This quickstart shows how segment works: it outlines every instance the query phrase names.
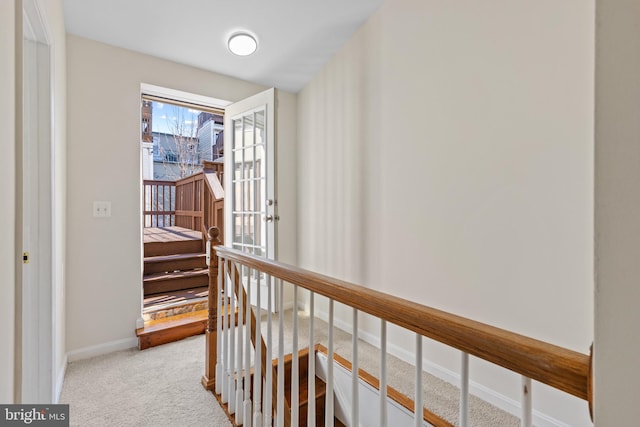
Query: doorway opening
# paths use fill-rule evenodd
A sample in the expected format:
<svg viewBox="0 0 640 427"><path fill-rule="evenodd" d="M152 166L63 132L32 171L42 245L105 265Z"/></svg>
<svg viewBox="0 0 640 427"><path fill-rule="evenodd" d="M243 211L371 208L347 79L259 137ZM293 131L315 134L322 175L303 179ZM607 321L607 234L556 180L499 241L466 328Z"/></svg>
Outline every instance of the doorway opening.
<svg viewBox="0 0 640 427"><path fill-rule="evenodd" d="M141 286L143 296L142 319L144 331L157 324L180 320L192 334L203 332L207 315L208 281L205 249L208 229L214 225L224 231L224 191L222 186L224 171L224 108L228 103L181 92L143 85L141 96L141 137L143 262L144 268ZM159 345L150 336L146 341L139 328L140 347ZM175 330L176 335L185 331Z"/></svg>

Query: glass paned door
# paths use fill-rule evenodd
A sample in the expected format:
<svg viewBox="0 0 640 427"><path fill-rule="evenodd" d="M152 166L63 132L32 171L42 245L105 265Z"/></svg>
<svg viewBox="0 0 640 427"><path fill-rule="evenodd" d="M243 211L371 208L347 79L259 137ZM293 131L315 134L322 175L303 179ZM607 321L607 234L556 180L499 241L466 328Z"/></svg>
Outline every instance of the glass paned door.
<svg viewBox="0 0 640 427"><path fill-rule="evenodd" d="M261 256L269 255L267 244L267 216L266 185L267 178L265 157L266 151L265 142L265 110L261 108L241 115L232 119L232 123L234 135L231 156L233 167L232 186L233 190L232 219L231 223L233 228L232 247L242 251Z"/></svg>
<svg viewBox="0 0 640 427"><path fill-rule="evenodd" d="M227 107L225 117L225 129L230 129L230 138L225 140L225 169L233 172L226 175L226 196L229 203L226 212L226 233L228 245L235 249L255 255L275 259L276 204L274 180L274 107L275 89L270 89ZM255 306L258 277L255 272L249 275L248 271L241 271L245 287L252 286L251 301ZM260 276L261 305L265 309L268 295L265 276ZM275 301L275 286L272 286L272 300Z"/></svg>

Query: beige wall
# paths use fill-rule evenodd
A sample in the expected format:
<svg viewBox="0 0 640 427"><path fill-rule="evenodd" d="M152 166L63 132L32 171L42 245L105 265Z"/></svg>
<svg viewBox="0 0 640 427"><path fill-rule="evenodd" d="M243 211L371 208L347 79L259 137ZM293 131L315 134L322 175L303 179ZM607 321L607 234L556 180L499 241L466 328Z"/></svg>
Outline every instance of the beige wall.
<svg viewBox="0 0 640 427"><path fill-rule="evenodd" d="M277 143L276 150L276 181L278 205L278 214L280 218L277 224L277 258L283 262L296 265L297 261L297 125L296 117L297 111L297 95L278 90L276 96L277 113L276 136Z"/></svg>
<svg viewBox="0 0 640 427"><path fill-rule="evenodd" d="M67 42L68 98L68 199L67 348L69 352L116 343L127 345L135 336L135 326L141 310L141 268L140 133L139 105L140 83L146 83L230 101L236 101L265 89L261 86L99 43L68 34ZM93 219L91 209L93 199L112 201L112 218ZM282 110L291 112L280 114L290 124L295 122L295 96L281 92ZM282 144L282 148L295 147L295 124ZM285 181L295 180L295 165L289 165L284 174ZM294 222L287 234L290 241L295 232ZM295 202L291 202L287 212L295 212ZM295 185L289 192L295 199ZM295 246L291 255L295 260Z"/></svg>
<svg viewBox="0 0 640 427"><path fill-rule="evenodd" d="M536 2L400 0L386 2L298 96L299 131L298 258L299 265L360 283L373 288L586 353L593 338L593 122L594 4L580 0ZM587 404L571 399L563 399L538 387L535 393L536 406L550 416L574 425L588 425ZM481 364L472 363L472 379L516 400L519 378L498 374ZM441 368L458 371L458 355L428 344L424 355ZM392 333L391 340L399 349L412 351L412 340Z"/></svg>
<svg viewBox="0 0 640 427"><path fill-rule="evenodd" d="M595 251L596 292L595 297L595 420L597 426L610 426L637 425L640 418L637 385L640 381L640 371L637 366L640 349L640 340L637 328L640 323L640 204L640 77L640 52L636 46L640 36L640 3L631 1L603 1L597 0L596 60L595 213L596 246Z"/></svg>
<svg viewBox="0 0 640 427"><path fill-rule="evenodd" d="M0 211L0 283L0 290L2 294L0 301L0 341L2 345L0 352L0 402L14 402L14 358L15 342L14 330L15 278L14 269L16 256L14 235L15 203L15 91L15 22L14 18L16 7L14 1L1 1L0 6L0 45L0 91L3 95L0 100L0 144L2 151L0 158L0 190L0 200L3 200L4 207Z"/></svg>

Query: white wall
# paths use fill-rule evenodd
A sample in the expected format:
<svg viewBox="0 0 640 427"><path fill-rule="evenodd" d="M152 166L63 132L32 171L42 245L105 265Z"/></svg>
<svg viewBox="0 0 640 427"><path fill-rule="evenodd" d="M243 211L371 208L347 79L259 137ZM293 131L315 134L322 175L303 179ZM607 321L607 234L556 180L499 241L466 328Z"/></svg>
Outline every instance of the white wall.
<svg viewBox="0 0 640 427"><path fill-rule="evenodd" d="M15 86L15 51L16 29L14 17L16 8L15 1L1 1L0 6L0 51L0 77L0 91L3 95L0 99L0 137L2 152L0 159L0 183L0 200L3 200L4 207L0 211L0 271L0 290L2 294L0 301L0 341L2 345L0 352L0 402L10 403L14 401L14 364L15 338L14 334L15 278L14 269L16 256L14 235L15 221ZM23 35L19 34L20 40Z"/></svg>
<svg viewBox="0 0 640 427"><path fill-rule="evenodd" d="M640 418L640 409L636 384L640 383L640 371L637 366L640 343L637 327L640 322L640 199L640 54L637 42L640 38L640 2L615 1L597 1L596 62L595 208L596 247L595 252L596 289L595 296L595 420L597 426L610 426L637 425Z"/></svg>
<svg viewBox="0 0 640 427"><path fill-rule="evenodd" d="M276 179L278 206L277 211L280 219L277 223L277 256L280 261L295 265L297 261L297 141L297 123L295 119L297 112L297 96L279 89L276 93L276 142Z"/></svg>
<svg viewBox="0 0 640 427"><path fill-rule="evenodd" d="M100 346L101 351L119 345L129 345L135 336L136 321L141 315L141 266L140 131L140 84L145 83L230 101L235 101L264 90L261 86L99 43L68 34L67 40L68 100L68 187L67 350L76 354L94 346ZM91 211L92 200L107 200L112 202L112 218L93 219ZM281 92L283 121L293 123L296 109L295 96ZM281 147L295 146L295 126ZM295 166L289 165L283 179L295 181ZM287 210L295 212L295 199ZM287 235L295 235L295 222L292 229ZM295 186L290 197L295 197Z"/></svg>
<svg viewBox="0 0 640 427"><path fill-rule="evenodd" d="M586 353L593 338L593 117L594 5L592 1L440 1L400 0L386 2L298 96L298 189L298 263L308 268ZM573 425L588 425L587 403L561 400L546 392L533 395L537 406L549 415ZM519 379L498 375L483 365L473 363L471 378L505 395L516 398ZM448 351L429 344L424 355L443 368L457 371L458 359ZM389 334L397 345L410 349L412 340Z"/></svg>

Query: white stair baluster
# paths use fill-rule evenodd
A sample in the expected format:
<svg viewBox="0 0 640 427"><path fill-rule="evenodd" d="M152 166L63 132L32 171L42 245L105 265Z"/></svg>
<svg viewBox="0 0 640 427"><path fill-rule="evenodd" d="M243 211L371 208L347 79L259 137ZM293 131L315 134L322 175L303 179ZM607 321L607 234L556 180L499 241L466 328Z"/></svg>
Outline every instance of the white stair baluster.
<svg viewBox="0 0 640 427"><path fill-rule="evenodd" d="M222 389L221 385L223 381L222 372L222 327L222 288L224 277L224 261L220 256L219 260L218 275L218 282L216 300L217 305L216 318L216 365L215 370L216 374L215 385L215 391L218 395L222 393Z"/></svg>
<svg viewBox="0 0 640 427"><path fill-rule="evenodd" d="M360 405L359 396L359 381L358 358L358 310L354 308L352 310L353 317L352 322L352 393L352 403L351 426L359 426L359 409Z"/></svg>
<svg viewBox="0 0 640 427"><path fill-rule="evenodd" d="M225 272L223 282L224 286L223 291L223 301L222 324L223 340L222 363L223 377L221 378L222 386L222 390L221 401L224 403L228 403L229 399L229 380L228 373L229 369L228 367L229 361L228 357L229 345L229 320L228 316L229 310L229 271L229 263L225 261L224 266Z"/></svg>
<svg viewBox="0 0 640 427"><path fill-rule="evenodd" d="M334 334L333 330L334 324L334 302L331 298L329 301L329 310L328 339L328 352L327 375L326 392L325 415L325 427L334 427L334 379L333 374L334 362L333 357L334 359Z"/></svg>
<svg viewBox="0 0 640 427"><path fill-rule="evenodd" d="M298 427L299 423L299 362L298 339L298 287L294 285L293 294L293 323L292 352L291 395L291 425L294 427Z"/></svg>
<svg viewBox="0 0 640 427"><path fill-rule="evenodd" d="M530 378L522 376L522 408L521 427L532 427L532 417L533 413L532 400L532 382Z"/></svg>
<svg viewBox="0 0 640 427"><path fill-rule="evenodd" d="M416 334L416 363L415 394L414 417L414 427L422 427L423 419L423 396L422 373L422 337L420 334Z"/></svg>
<svg viewBox="0 0 640 427"><path fill-rule="evenodd" d="M243 418L245 427L251 427L252 422L251 403L251 320L251 282L252 270L248 268L246 292L246 299L244 319L245 319L245 349L244 353L245 363L243 383L244 389L244 413Z"/></svg>
<svg viewBox="0 0 640 427"><path fill-rule="evenodd" d="M235 318L236 308L235 303L236 275L237 267L232 265L231 278L231 284L228 296L230 300L229 323L229 368L228 372L229 386L229 397L228 410L230 414L235 414L236 410L236 400L235 379L234 377L236 372L235 359L235 350L236 346L235 333Z"/></svg>
<svg viewBox="0 0 640 427"><path fill-rule="evenodd" d="M244 420L243 403L243 362L244 330L243 325L244 307L242 295L243 284L246 270L244 266L241 266L240 271L239 281L236 285L237 292L238 318L236 352L236 364L237 368L236 383L236 408L235 421L237 425L242 425Z"/></svg>
<svg viewBox="0 0 640 427"><path fill-rule="evenodd" d="M261 360L262 356L261 335L261 300L260 283L261 273L258 273L256 291L256 319L255 342L254 375L254 418L253 427L262 427L262 413L261 404L262 400L261 396L262 390L262 371Z"/></svg>
<svg viewBox="0 0 640 427"><path fill-rule="evenodd" d="M272 344L272 310L273 306L272 289L273 285L271 276L267 276L267 292L268 296L267 307L267 330L266 353L266 361L267 359L264 399L264 409L265 427L270 427L272 424L273 400L272 402L273 372L271 361L273 357Z"/></svg>
<svg viewBox="0 0 640 427"><path fill-rule="evenodd" d="M309 348L308 371L308 384L307 427L316 427L315 384L315 353L314 330L314 298L315 294L310 291L309 300Z"/></svg>
<svg viewBox="0 0 640 427"><path fill-rule="evenodd" d="M460 407L459 411L460 415L459 423L460 427L468 427L469 413L469 357L468 353L462 352L461 355L460 401Z"/></svg>
<svg viewBox="0 0 640 427"><path fill-rule="evenodd" d="M380 408L380 427L387 427L388 418L387 409L387 337L387 325L385 320L381 319L380 340L381 351L380 370L380 400L379 404Z"/></svg>
<svg viewBox="0 0 640 427"><path fill-rule="evenodd" d="M281 281L278 286L278 302L279 324L278 357L277 388L278 394L276 415L277 417L277 423L278 427L284 427L284 398L285 392L284 385L284 379L285 375L284 368L284 306L283 299L284 295L283 291L284 285Z"/></svg>

